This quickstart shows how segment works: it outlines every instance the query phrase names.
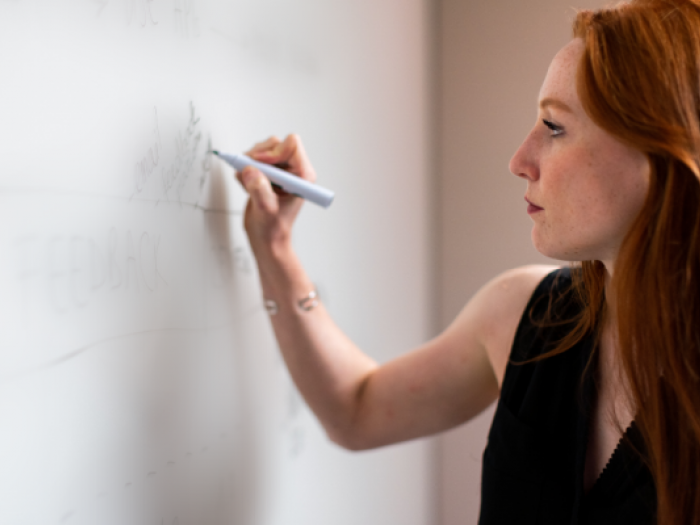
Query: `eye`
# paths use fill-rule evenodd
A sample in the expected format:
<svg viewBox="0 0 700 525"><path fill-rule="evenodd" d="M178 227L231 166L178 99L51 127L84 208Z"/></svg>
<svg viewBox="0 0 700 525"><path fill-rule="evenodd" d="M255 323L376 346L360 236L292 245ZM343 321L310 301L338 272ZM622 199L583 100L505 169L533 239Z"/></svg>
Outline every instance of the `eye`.
<svg viewBox="0 0 700 525"><path fill-rule="evenodd" d="M542 122L552 131L551 136L553 137L557 137L563 135L564 131L563 128L546 119L543 119Z"/></svg>

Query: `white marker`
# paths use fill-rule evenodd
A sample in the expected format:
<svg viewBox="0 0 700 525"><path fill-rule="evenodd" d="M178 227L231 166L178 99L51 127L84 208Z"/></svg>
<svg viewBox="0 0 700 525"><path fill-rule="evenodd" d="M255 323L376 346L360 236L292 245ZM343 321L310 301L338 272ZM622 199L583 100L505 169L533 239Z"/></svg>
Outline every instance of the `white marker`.
<svg viewBox="0 0 700 525"><path fill-rule="evenodd" d="M249 157L244 155L233 155L221 153L214 150L213 153L221 158L236 169L237 171L241 171L248 166L252 166L258 169L268 177L273 184L278 186L288 193L301 197L325 208L328 208L334 199L334 192L305 180L288 172L274 166L256 161Z"/></svg>

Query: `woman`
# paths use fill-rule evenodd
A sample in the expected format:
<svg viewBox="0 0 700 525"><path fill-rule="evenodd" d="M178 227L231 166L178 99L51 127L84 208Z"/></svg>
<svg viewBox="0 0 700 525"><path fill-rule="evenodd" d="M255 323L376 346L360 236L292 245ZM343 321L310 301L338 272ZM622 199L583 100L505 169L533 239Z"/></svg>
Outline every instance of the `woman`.
<svg viewBox="0 0 700 525"><path fill-rule="evenodd" d="M333 441L352 450L371 448L435 433L465 422L497 398L498 404L484 457L481 523L631 523L700 524L700 226L700 0L634 0L611 9L579 12L574 24L574 39L554 57L540 92L538 121L510 162L510 171L527 182L528 212L533 220L532 241L539 252L556 259L582 262L571 270L541 266L512 269L483 286L444 333L409 354L379 367L340 332L313 294L312 285L290 246L291 229L302 202L293 196L276 194L262 174L251 167L237 176L250 195L245 222L277 340L297 386ZM280 141L272 138L255 146L250 154L264 163L284 163L299 176L312 181L316 176L297 136Z"/></svg>

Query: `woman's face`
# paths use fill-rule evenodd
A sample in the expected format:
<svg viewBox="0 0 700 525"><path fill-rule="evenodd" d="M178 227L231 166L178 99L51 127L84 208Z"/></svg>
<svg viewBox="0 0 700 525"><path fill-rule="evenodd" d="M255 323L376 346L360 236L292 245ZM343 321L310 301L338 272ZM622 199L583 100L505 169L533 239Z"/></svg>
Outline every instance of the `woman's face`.
<svg viewBox="0 0 700 525"><path fill-rule="evenodd" d="M528 212L533 220L532 241L537 250L549 257L567 261L598 260L604 261L610 272L624 237L642 207L648 190L650 169L647 157L639 151L624 144L595 124L584 111L577 93L577 68L585 46L581 39L574 39L559 52L552 62L540 91L537 122L511 160L509 170L527 181L526 199L529 203Z"/></svg>

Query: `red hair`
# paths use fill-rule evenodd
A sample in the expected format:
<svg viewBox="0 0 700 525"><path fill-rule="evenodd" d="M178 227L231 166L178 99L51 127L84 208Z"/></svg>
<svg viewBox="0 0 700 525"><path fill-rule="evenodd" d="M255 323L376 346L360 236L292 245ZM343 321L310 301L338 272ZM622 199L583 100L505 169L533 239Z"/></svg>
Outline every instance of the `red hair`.
<svg viewBox="0 0 700 525"><path fill-rule="evenodd" d="M647 461L657 488L657 523L679 525L700 524L700 0L634 0L611 8L579 12L574 22L573 36L584 40L585 48L578 70L578 92L585 110L596 124L627 144L647 154L651 168L649 192L644 205L621 246L610 287L605 290L605 269L599 261L583 261L574 281L574 289L585 307L571 332L550 355L563 352L588 333L597 333L607 308L606 297L614 304L624 382L636 413L635 418L645 442Z"/></svg>

